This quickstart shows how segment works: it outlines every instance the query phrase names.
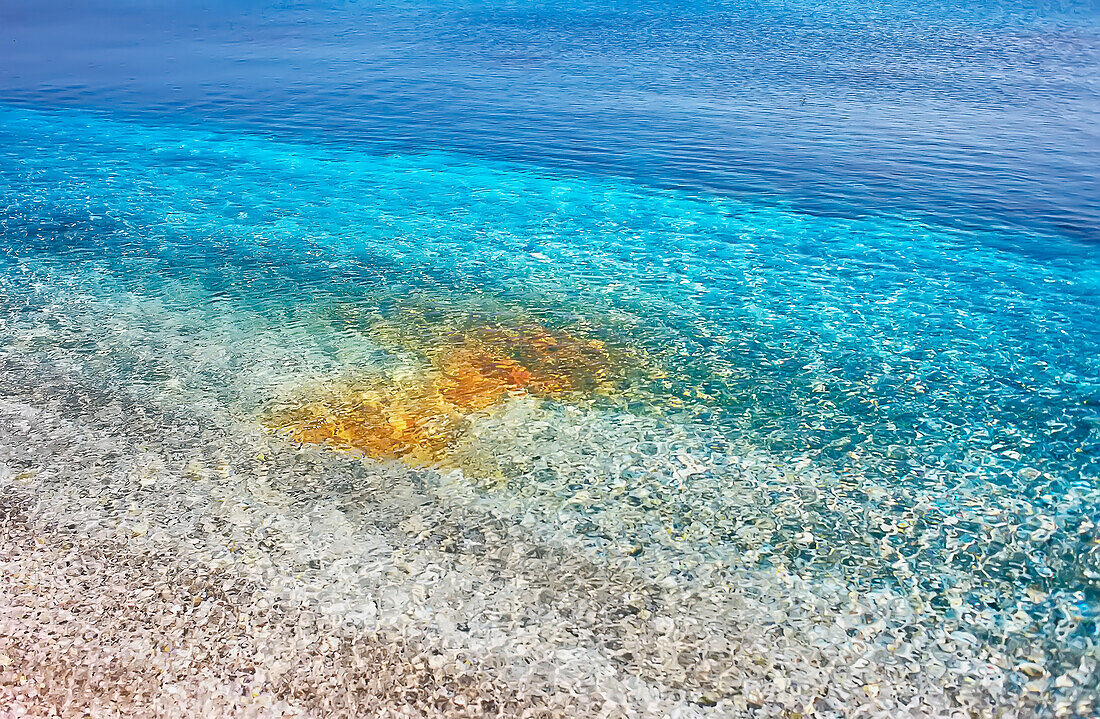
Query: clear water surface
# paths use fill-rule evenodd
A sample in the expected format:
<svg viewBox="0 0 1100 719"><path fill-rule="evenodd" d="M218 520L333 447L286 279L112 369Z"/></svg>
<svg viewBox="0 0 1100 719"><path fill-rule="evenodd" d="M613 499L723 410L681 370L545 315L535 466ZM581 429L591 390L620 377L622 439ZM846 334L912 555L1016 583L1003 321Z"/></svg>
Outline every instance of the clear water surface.
<svg viewBox="0 0 1100 719"><path fill-rule="evenodd" d="M592 639L598 656L656 686L655 695L706 715L873 711L1088 716L1100 708L1100 15L1090 3L654 3L408 2L368 8L354 3L2 5L0 20L0 345L5 402L54 412L51 422L78 421L117 437L139 416L169 412L160 429L140 443L167 468L205 459L215 433L263 436L267 453L311 451L324 470L284 466L289 497L347 470L347 442L311 448L302 416L377 413L433 450L431 458L359 445L355 472L432 472L433 501L473 507L526 532L534 546L563 547L615 576L624 571L670 594L664 612L733 642L774 623L793 681L759 680L737 652L671 673L648 645L659 623L642 627L634 651ZM868 597L859 627L825 642L812 618L776 614L774 599L811 607L811 596L835 608ZM503 392L448 395L469 352L490 352ZM862 687L801 673L806 665L851 664L829 648L865 640ZM77 488L97 482L57 459L61 483L34 490L67 511L92 512ZM6 448L8 474L86 450L43 437L39 450ZM176 527L182 546L202 533L164 492L150 521ZM388 626L384 580L368 594L379 632ZM495 616L482 629L511 635L510 616ZM722 613L738 581L753 597ZM314 587L343 586L338 573L315 575ZM705 640L677 634L685 657ZM341 572L367 561L346 548ZM308 535L292 553L311 567ZM492 650L523 663L504 639ZM321 496L343 503L339 481ZM346 507L339 521L367 530Z"/></svg>

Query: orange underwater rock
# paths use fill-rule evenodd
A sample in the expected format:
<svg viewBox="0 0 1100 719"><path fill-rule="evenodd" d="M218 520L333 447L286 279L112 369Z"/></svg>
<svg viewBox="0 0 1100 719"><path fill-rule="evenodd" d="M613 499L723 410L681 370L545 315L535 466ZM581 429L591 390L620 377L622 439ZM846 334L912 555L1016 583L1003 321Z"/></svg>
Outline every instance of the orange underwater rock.
<svg viewBox="0 0 1100 719"><path fill-rule="evenodd" d="M573 394L606 392L613 380L622 374L622 367L614 360L604 344L598 340L578 338L568 333L535 326L518 328L489 327L476 329L459 337L455 345L445 346L439 364L445 373L454 375L456 371L450 367L455 363L478 367L480 371L534 395L558 398Z"/></svg>
<svg viewBox="0 0 1100 719"><path fill-rule="evenodd" d="M330 386L312 394L300 404L271 414L265 420L270 427L286 432L294 441L357 449L380 460L405 458L421 463L436 461L466 422L464 415L428 388L417 386L411 388L391 386L378 382L361 382L354 385Z"/></svg>
<svg viewBox="0 0 1100 719"><path fill-rule="evenodd" d="M419 380L410 384L385 383L378 380L363 380L322 388L291 407L270 413L265 423L299 442L358 449L369 456L381 459L403 459L417 464L440 462L449 446L468 427L470 416L501 404L508 396L526 394L556 398L603 391L617 373L604 344L535 326L521 329L483 328L444 342L432 355L432 368Z"/></svg>
<svg viewBox="0 0 1100 719"><path fill-rule="evenodd" d="M523 392L530 380L530 376L526 369L511 359L477 347L464 346L449 349L436 358L437 367L433 374L433 385L448 402L468 412L480 411L501 401L510 393Z"/></svg>

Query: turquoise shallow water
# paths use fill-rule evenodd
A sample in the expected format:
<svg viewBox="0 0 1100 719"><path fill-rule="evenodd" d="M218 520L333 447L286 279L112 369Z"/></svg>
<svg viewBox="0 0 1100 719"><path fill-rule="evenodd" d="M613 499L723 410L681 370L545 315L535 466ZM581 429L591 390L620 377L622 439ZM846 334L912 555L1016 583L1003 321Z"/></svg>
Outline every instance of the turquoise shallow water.
<svg viewBox="0 0 1100 719"><path fill-rule="evenodd" d="M894 217L837 218L712 194L442 152L389 153L70 110L40 111L5 105L0 111L0 329L8 395L36 397L24 368L37 364L79 378L106 427L156 407L260 430L271 405L354 376L414 377L424 369L424 352L450 333L532 325L597 341L626 358L615 391L514 399L481 413L452 439L463 501L486 503L549 542L579 547L585 555L687 589L710 586L709 562L859 593L886 592L922 608L898 630L906 636L928 627L967 636L959 651L1005 669L998 701L1087 714L1096 693L1100 598L1100 261L1094 245L1035 230L964 230Z"/></svg>

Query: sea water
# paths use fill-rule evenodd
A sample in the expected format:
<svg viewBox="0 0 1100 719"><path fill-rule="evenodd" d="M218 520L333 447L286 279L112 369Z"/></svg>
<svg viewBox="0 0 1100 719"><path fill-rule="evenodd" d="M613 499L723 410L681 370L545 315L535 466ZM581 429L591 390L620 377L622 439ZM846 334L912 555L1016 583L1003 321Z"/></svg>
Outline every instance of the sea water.
<svg viewBox="0 0 1100 719"><path fill-rule="evenodd" d="M116 87L93 73L98 85L46 97L42 78L11 84L0 112L0 482L29 524L116 552L160 552L167 563L250 581L266 602L313 606L332 623L315 642L349 625L380 643L417 647L389 670L459 677L516 701L597 714L774 715L1093 715L1100 678L1100 275L1093 173L1082 164L1100 151L1085 114L1051 126L1053 148L958 171L948 150L930 148L936 188L854 164L815 185L822 160L744 155L738 168L713 168L708 139L673 162L656 147L697 121L732 122L737 109L669 109L668 83L655 116L675 128L635 133L620 115L608 120L606 155L568 152L502 109L502 128L524 139L522 151L485 140L491 123L465 106L501 80L472 74L454 116L476 125L439 138L438 97L406 121L367 102L359 138L345 91L327 98L334 121L263 105L262 93L204 106L185 89L178 116L139 83ZM1095 24L1065 9L964 17L971 38L1006 30L1048 33L1066 57L1095 56ZM522 31L479 4L439 22L474 33ZM541 21L536 48L569 17L569 33L606 38L576 16L512 7ZM251 673L245 684L286 712L309 709L309 701ZM992 146L1038 128L998 109L1007 129L968 135ZM894 33L929 21L868 18L840 15ZM588 101L646 82L637 77L579 91ZM921 143L884 128L880 141L916 158ZM596 79L542 77L520 100L567 85ZM413 6L393 17L393 39L415 34ZM626 13L659 38L673 19ZM1083 112L1096 102L1077 86L1059 100ZM815 32L784 15L778 31L805 40ZM564 133L582 145L600 132L579 122ZM542 111L560 121L572 111L551 104ZM332 667L300 680L324 686ZM529 63L513 45L504 62ZM84 688L111 685L94 671ZM809 125L778 136L792 144Z"/></svg>

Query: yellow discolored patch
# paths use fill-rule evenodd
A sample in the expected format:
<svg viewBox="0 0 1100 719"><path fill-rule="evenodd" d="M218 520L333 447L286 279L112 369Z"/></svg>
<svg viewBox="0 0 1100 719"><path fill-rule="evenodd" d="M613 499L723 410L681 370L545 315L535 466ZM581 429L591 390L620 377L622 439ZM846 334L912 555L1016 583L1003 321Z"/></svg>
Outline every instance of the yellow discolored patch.
<svg viewBox="0 0 1100 719"><path fill-rule="evenodd" d="M387 384L380 381L361 381L354 384L331 385L311 391L299 404L272 412L266 419L267 425L284 432L295 441L358 449L368 455L380 459L407 458L417 463L437 461L446 446L465 425L465 416L427 386L416 385L408 387Z"/></svg>
<svg viewBox="0 0 1100 719"><path fill-rule="evenodd" d="M301 400L268 413L265 423L296 441L356 449L379 459L401 459L416 464L442 462L448 448L468 426L470 416L499 406L508 396L526 394L556 398L604 391L615 375L616 368L602 343L536 327L517 329L485 328L445 339L431 354L431 366L420 379L407 383L386 382L377 378L344 382L308 391Z"/></svg>
<svg viewBox="0 0 1100 719"><path fill-rule="evenodd" d="M483 348L482 352L505 358L523 370L523 387L531 393L541 396L558 397L575 393L594 393L607 390L610 383L621 373L605 345L599 340L578 338L568 333L535 326L523 328L486 328L471 333L466 339L466 344Z"/></svg>

